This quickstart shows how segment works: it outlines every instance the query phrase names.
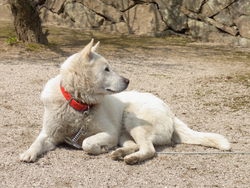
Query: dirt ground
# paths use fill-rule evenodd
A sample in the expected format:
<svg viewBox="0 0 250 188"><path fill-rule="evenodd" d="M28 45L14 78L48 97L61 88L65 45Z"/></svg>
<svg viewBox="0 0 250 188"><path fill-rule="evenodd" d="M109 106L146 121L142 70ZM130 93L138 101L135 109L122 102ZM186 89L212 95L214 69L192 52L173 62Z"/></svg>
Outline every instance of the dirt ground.
<svg viewBox="0 0 250 188"><path fill-rule="evenodd" d="M168 154L159 154L151 160L136 165L130 166L120 162L111 160L109 153L97 156L86 155L83 151L73 149L65 145L58 148L41 157L37 162L30 164L19 162L19 154L28 148L40 131L43 107L39 98L42 89L47 80L58 74L60 65L69 55L77 51L86 44L87 40L75 45L67 45L31 51L26 48L6 45L5 41L0 39L0 132L1 136L0 145L0 187L150 187L250 187L250 154L209 154L219 150L193 145L177 145L173 147L157 147L157 151L164 152L207 152L208 154L200 155ZM224 135L232 142L232 152L250 152L250 50L196 43L171 43L164 39L158 39L153 42L141 39L141 43L131 40L126 47L113 38L109 44L107 38L101 40L102 44L100 51L121 74L129 78L131 83L128 90L136 90L150 92L158 96L168 103L176 115L196 130L214 132Z"/></svg>

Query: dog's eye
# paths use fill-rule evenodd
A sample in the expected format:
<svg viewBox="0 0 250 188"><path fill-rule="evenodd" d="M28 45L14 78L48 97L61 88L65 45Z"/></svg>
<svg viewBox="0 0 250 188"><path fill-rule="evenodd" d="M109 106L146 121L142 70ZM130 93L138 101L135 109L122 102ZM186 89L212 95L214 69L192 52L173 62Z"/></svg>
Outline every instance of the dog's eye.
<svg viewBox="0 0 250 188"><path fill-rule="evenodd" d="M110 72L110 71L109 67L106 67L105 70L106 72Z"/></svg>

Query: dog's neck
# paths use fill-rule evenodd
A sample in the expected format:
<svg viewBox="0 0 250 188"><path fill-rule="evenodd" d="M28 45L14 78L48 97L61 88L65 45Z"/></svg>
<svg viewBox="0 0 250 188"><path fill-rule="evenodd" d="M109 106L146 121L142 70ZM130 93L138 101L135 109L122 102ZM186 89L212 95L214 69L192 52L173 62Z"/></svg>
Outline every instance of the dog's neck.
<svg viewBox="0 0 250 188"><path fill-rule="evenodd" d="M65 84L62 80L61 85L75 100L87 105L92 106L101 103L101 100L102 102L104 96L102 95L95 94L89 90L84 90L80 89L85 87L76 87L69 85L71 84Z"/></svg>
<svg viewBox="0 0 250 188"><path fill-rule="evenodd" d="M74 109L78 111L84 112L89 111L89 110L91 107L92 106L85 103L80 102L76 100L75 99L70 93L66 91L64 87L61 84L60 86L61 92L64 97L68 102L69 105Z"/></svg>

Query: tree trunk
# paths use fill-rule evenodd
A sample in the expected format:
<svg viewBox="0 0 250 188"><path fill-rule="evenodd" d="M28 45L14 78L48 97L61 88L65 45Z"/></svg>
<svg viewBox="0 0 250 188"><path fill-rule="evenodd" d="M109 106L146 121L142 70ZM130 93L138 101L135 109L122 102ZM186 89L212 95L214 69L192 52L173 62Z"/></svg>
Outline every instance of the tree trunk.
<svg viewBox="0 0 250 188"><path fill-rule="evenodd" d="M11 10L14 17L14 24L15 30L17 34L18 39L24 42L32 42L36 43L47 44L48 42L46 34L43 33L41 25L41 21L36 6L35 1L29 0L10 0L9 2L11 6Z"/></svg>

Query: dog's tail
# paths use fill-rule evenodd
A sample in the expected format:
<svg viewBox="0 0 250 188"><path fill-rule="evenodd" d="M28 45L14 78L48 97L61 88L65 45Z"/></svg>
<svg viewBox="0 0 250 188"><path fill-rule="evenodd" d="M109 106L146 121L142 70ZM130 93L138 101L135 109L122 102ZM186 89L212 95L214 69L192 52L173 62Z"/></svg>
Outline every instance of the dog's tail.
<svg viewBox="0 0 250 188"><path fill-rule="evenodd" d="M228 140L223 136L219 134L213 133L208 133L195 131L191 129L183 122L177 118L175 116L174 123L174 132L172 140L175 142L173 143L180 143L193 144L200 145L217 148L221 150L230 150L231 148L231 146Z"/></svg>

